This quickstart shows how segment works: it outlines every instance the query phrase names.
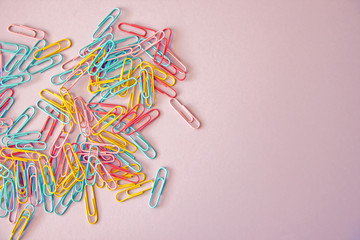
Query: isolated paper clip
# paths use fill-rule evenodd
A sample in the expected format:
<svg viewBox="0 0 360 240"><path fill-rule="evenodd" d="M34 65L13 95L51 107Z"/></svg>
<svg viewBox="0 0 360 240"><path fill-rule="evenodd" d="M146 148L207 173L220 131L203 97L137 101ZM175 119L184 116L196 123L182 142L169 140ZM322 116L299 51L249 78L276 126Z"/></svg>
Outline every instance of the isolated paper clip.
<svg viewBox="0 0 360 240"><path fill-rule="evenodd" d="M45 38L45 32L41 30L33 28L23 25L12 24L8 26L8 32L22 36L35 39L41 40ZM24 33L20 31L24 29L27 30L28 30L29 33ZM16 31L12 29L19 29L19 31ZM38 33L40 33L40 36L38 36Z"/></svg>
<svg viewBox="0 0 360 240"><path fill-rule="evenodd" d="M63 39L61 40L60 40L44 47L34 52L33 55L34 59L39 60L46 58L58 53L67 49L71 46L71 41L68 39ZM52 47L54 46L57 46L57 49L47 54L44 54L44 56L41 56L43 52ZM67 46L63 47L61 45L62 42L67 42ZM40 56L36 55L40 52L41 52Z"/></svg>
<svg viewBox="0 0 360 240"><path fill-rule="evenodd" d="M93 186L88 186L86 185L84 190L85 194L85 204L87 216L87 220L90 224L94 224L97 222L98 218L96 201L95 197L94 188ZM88 192L88 188L92 189L91 190L91 202L89 201ZM94 218L92 221L91 218L94 217ZM91 205L92 207L89 206ZM91 211L92 208L92 213Z"/></svg>
<svg viewBox="0 0 360 240"><path fill-rule="evenodd" d="M173 108L193 129L197 129L200 127L200 123L198 119L183 105L180 101L175 98L171 98L169 101L169 103Z"/></svg>
<svg viewBox="0 0 360 240"><path fill-rule="evenodd" d="M149 205L151 208L155 208L158 204L164 188L167 177L168 172L166 168L164 167L162 167L158 169L158 170L155 178L153 187L151 191L151 195L149 201ZM164 176L162 177L159 176L162 169L164 172ZM161 183L159 184L161 184L157 192L155 191L158 189L156 189L159 183L160 181ZM153 198L154 197L155 197L156 194L156 197L154 201Z"/></svg>

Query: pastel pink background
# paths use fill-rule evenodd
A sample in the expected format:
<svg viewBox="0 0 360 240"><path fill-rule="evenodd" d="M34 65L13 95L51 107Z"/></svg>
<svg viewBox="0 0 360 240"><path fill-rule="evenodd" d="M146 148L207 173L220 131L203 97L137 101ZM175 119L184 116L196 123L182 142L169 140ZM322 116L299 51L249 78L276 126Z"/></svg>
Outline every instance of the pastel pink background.
<svg viewBox="0 0 360 240"><path fill-rule="evenodd" d="M69 0L53 1L27 0L0 0L0 40L32 45L34 41L9 34L6 30L9 24L24 24L45 30L48 34L47 41L52 42L67 37L73 41L73 46L63 53L67 59L75 55L80 48L88 43L98 23L115 7L123 9L119 21L144 25L158 29L169 27L174 31L171 48L189 68L188 79L176 85L180 100L192 110L202 123L200 130L193 130L169 107L167 97L159 96L157 106L161 111L161 117L142 133L158 151L158 158L152 161L142 158L142 163L148 176L152 178L160 166L169 168L169 178L159 207L151 210L147 205L149 193L120 204L114 200L115 192L96 189L99 217L97 225L89 225L86 220L84 202L73 204L63 217L46 213L39 207L23 239L168 239L172 240L189 239L302 240L354 240L360 238L360 111L359 107L360 97L360 2L356 0L307 0L299 1L277 0L202 1L146 0L119 1ZM58 89L50 85L49 77L60 71L59 67L34 78L31 82L15 89L16 104L10 115L15 117L29 104L35 105L41 88ZM0 239L8 239L12 226L4 219L0 219ZM76 89L78 95L86 95L85 82ZM39 114L39 125L45 117Z"/></svg>

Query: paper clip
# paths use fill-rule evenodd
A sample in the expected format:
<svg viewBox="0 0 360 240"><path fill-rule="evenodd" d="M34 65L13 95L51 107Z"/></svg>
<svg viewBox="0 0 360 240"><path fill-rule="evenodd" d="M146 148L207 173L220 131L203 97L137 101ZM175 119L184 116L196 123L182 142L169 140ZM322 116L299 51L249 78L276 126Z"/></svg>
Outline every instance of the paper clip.
<svg viewBox="0 0 360 240"><path fill-rule="evenodd" d="M70 126L68 125L64 125L59 134L55 140L50 150L50 156L54 158L59 156L63 146L67 140L72 130L73 126L72 122L70 122ZM67 128L69 128L68 130L64 130ZM0 149L0 153L1 155L1 151ZM57 143L60 142L59 144Z"/></svg>
<svg viewBox="0 0 360 240"><path fill-rule="evenodd" d="M149 201L149 207L154 208L158 205L159 201L163 191L167 177L168 172L166 168L164 167L162 167L158 169L154 182L154 184L151 191L151 195ZM153 198L155 194L155 191L159 183L160 180L161 182L161 184L159 189L156 195L157 195L154 205L153 202ZM159 175L162 169L164 171L164 175L165 176L161 177Z"/></svg>
<svg viewBox="0 0 360 240"><path fill-rule="evenodd" d="M94 118L92 114L88 112L88 107L87 109L86 104L83 98L78 96L74 98L74 102L76 117L78 124L80 132L84 137L89 137L91 133L90 123L88 123L94 119L92 118Z"/></svg>
<svg viewBox="0 0 360 240"><path fill-rule="evenodd" d="M70 191L68 191L63 195L59 201L56 205L54 209L55 214L57 214L59 216L63 215L67 210L69 208L73 201L71 197L71 195L69 195ZM66 201L68 197L68 201L69 202L65 203L65 199ZM63 208L61 211L61 207Z"/></svg>
<svg viewBox="0 0 360 240"><path fill-rule="evenodd" d="M13 124L13 120L9 118L0 118L0 128L8 128L12 126Z"/></svg>
<svg viewBox="0 0 360 240"><path fill-rule="evenodd" d="M17 219L13 229L11 233L10 240L16 239L18 240L23 236L25 230L30 222L34 211L35 211L35 207L33 205L29 204L21 211L21 212L18 218ZM14 236L17 231L18 233L18 237L16 238ZM27 208L31 207L32 209L32 211ZM23 225L20 225L21 224Z"/></svg>
<svg viewBox="0 0 360 240"><path fill-rule="evenodd" d="M150 48L154 46L163 40L165 36L165 33L161 30L155 33L147 38L142 40L136 45L137 49L132 55L132 56L136 57L140 55ZM145 44L148 44L144 47L142 46Z"/></svg>
<svg viewBox="0 0 360 240"><path fill-rule="evenodd" d="M42 99L38 100L36 105L39 110L40 110L55 120L60 122L65 125L70 123L71 121L70 117L64 112L60 109L56 107L48 102Z"/></svg>
<svg viewBox="0 0 360 240"><path fill-rule="evenodd" d="M23 25L12 24L8 26L8 32L22 36L35 39L41 40L45 38L45 32L41 30L33 28ZM15 31L11 29L14 28L16 28L28 30L33 34L26 34L19 31ZM37 37L38 33L41 33L42 35L42 37Z"/></svg>
<svg viewBox="0 0 360 240"><path fill-rule="evenodd" d="M157 154L155 150L138 132L135 132L135 134L129 135L135 145L136 145L137 149L141 149L139 150L149 159L154 159L157 155ZM134 130L131 126L124 131L126 132L130 131L134 131ZM148 154L148 152L152 152L153 153L152 155ZM136 140L136 138L140 140L140 142ZM142 145L143 143L145 146L144 148ZM136 136L136 137L133 136L137 135Z"/></svg>
<svg viewBox="0 0 360 240"><path fill-rule="evenodd" d="M180 101L175 98L171 98L169 101L169 103L178 114L194 129L198 129L200 127L200 123L198 119L183 105ZM175 105L174 103L175 101Z"/></svg>
<svg viewBox="0 0 360 240"><path fill-rule="evenodd" d="M153 35L156 31L155 30L144 27L138 25L121 22L122 23L119 23L117 27L118 27L119 30L124 32L127 33L140 37L144 38L148 36L148 32L151 32ZM131 27L130 30L126 30L120 27L122 26L122 25L127 27Z"/></svg>
<svg viewBox="0 0 360 240"><path fill-rule="evenodd" d="M150 180L147 180L140 183L134 185L130 187L120 191L117 193L115 198L118 202L122 202L129 199L140 195L147 191L152 189L152 187L141 189L140 191L134 193L130 193L131 190L137 189L141 187L141 186L149 183L153 186L154 181ZM124 192L128 196L124 198L120 198L122 192L123 194Z"/></svg>
<svg viewBox="0 0 360 240"><path fill-rule="evenodd" d="M45 47L38 50L33 53L33 55L34 59L39 60L46 58L58 53L67 49L71 46L71 41L68 39L62 39L58 41L46 46ZM40 56L37 55L39 52L43 52L42 53L46 50L52 47L54 46L58 46L59 47L55 50L43 56L41 56L43 54L40 54ZM67 46L63 47L61 46L61 42L67 42L68 44Z"/></svg>
<svg viewBox="0 0 360 240"><path fill-rule="evenodd" d="M91 129L91 133L94 135L98 135L114 122L119 118L120 118L122 114L124 109L120 106L117 106L112 109L97 122ZM116 110L116 108L121 109L121 114L119 115L114 115L112 112ZM110 121L106 121L107 119L111 119ZM104 126L103 123L103 122L105 122ZM101 129L98 129L99 128Z"/></svg>
<svg viewBox="0 0 360 240"><path fill-rule="evenodd" d="M133 126L133 129L128 131L125 131L125 135L129 135L128 136L136 132L138 132L142 130L158 117L160 114L159 110L157 109L151 109L151 110L135 118L125 125L124 130L125 128L125 130L131 126ZM155 112L155 115L153 116L149 115L153 112ZM141 122L147 118L147 119L144 123L138 124ZM141 125L139 126L135 127L136 125L137 124Z"/></svg>
<svg viewBox="0 0 360 240"><path fill-rule="evenodd" d="M65 67L66 65L70 63L75 62L78 60L79 60L83 59L79 56L75 56L75 57L68 60L64 62L61 66L62 70L66 71L71 69L75 67L73 66L69 67Z"/></svg>
<svg viewBox="0 0 360 240"><path fill-rule="evenodd" d="M86 185L84 190L85 194L85 205L87 216L87 220L89 223L90 224L94 224L97 222L98 218L96 201L95 197L94 188L93 186L88 186ZM91 196L92 213L91 211L89 199L88 194L88 188L92 189L91 190L92 198ZM91 221L91 218L94 217L93 221Z"/></svg>
<svg viewBox="0 0 360 240"><path fill-rule="evenodd" d="M99 23L98 27L94 33L93 32L92 38L95 39L101 37L111 25L116 19L119 15L120 15L121 11L119 8L115 8ZM108 22L109 20L109 22L104 28L105 23ZM113 15L115 12L115 16ZM103 29L102 30L102 31L99 30Z"/></svg>

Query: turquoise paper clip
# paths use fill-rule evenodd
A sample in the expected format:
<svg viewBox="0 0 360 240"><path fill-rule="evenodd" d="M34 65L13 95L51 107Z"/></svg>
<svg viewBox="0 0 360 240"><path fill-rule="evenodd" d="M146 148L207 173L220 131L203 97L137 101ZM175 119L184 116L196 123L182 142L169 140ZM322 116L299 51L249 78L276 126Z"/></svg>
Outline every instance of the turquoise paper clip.
<svg viewBox="0 0 360 240"><path fill-rule="evenodd" d="M41 183L40 181L38 182L42 184L40 186L41 193L43 197L43 203L44 211L48 213L50 213L54 212L55 208L54 200L54 196L53 192L55 192L55 183L53 182L51 182L51 178L48 173L48 168L44 168L44 172L45 178L47 182L49 187L42 181L40 175L39 176L39 180L41 180ZM50 200L48 200L50 203L50 209L47 208L47 198ZM50 189L52 193L49 192Z"/></svg>
<svg viewBox="0 0 360 240"><path fill-rule="evenodd" d="M35 115L36 111L36 110L33 106L29 106L13 121L13 125L6 131L6 134L8 134L14 129L16 129L15 126L19 123L21 119L25 118L25 121L20 125L15 132L15 133L19 133L28 123L33 117ZM29 116L27 112L27 111L32 111L32 114L31 112Z"/></svg>
<svg viewBox="0 0 360 240"><path fill-rule="evenodd" d="M34 52L46 46L47 43L45 39L41 39L43 40L38 40L33 46L19 63L18 68L17 68L19 72L24 72L28 69L29 65L33 64L36 60L32 58ZM21 69L21 68L28 59L32 59L27 65L25 65L24 69ZM44 43L44 46L41 47L37 46L41 43ZM36 55L39 56L40 56L41 52L40 52Z"/></svg>
<svg viewBox="0 0 360 240"><path fill-rule="evenodd" d="M29 48L26 45L13 43L10 42L0 41L0 45L3 47L0 49L1 52L8 53L14 53L19 52L17 51L21 48ZM11 48L16 48L12 50L13 49L6 49L5 46L9 46Z"/></svg>
<svg viewBox="0 0 360 240"><path fill-rule="evenodd" d="M54 209L55 214L59 215L60 216L64 214L67 210L73 201L71 195L68 197L68 196L71 191L67 191L60 199L58 203L56 205ZM70 198L68 200L68 202L66 203L64 203L67 197ZM58 208L61 207L62 207L62 210Z"/></svg>
<svg viewBox="0 0 360 240"><path fill-rule="evenodd" d="M98 27L94 33L93 32L92 38L95 39L100 37L109 29L111 25L116 19L119 15L120 15L121 11L119 8L115 8L99 23ZM108 22L108 24L104 27L103 27L106 22ZM115 16L112 15L115 13ZM103 29L102 30L102 31L99 30ZM110 22L108 21L111 20ZM99 32L101 33L98 33Z"/></svg>
<svg viewBox="0 0 360 240"><path fill-rule="evenodd" d="M7 143L10 141L13 140L23 141L21 140L28 141L35 141L40 140L41 136L41 135L40 131L30 131L26 132L23 132L11 134L9 134L3 137L1 141L3 145L12 145ZM31 136L31 135L35 135L37 137L30 139L21 139L22 137Z"/></svg>
<svg viewBox="0 0 360 240"><path fill-rule="evenodd" d="M16 193L15 183L13 179L14 178L6 178L5 180L4 178L3 191L3 195L5 203L5 209L3 209L9 211L7 212L11 212L15 209ZM1 199L1 195L0 197Z"/></svg>
<svg viewBox="0 0 360 240"><path fill-rule="evenodd" d="M0 176L4 179L8 178L12 178L13 176L13 172L11 170L1 163L0 164Z"/></svg>
<svg viewBox="0 0 360 240"><path fill-rule="evenodd" d="M1 80L0 86L6 88L10 88L15 87L23 83L29 82L31 79L31 75L27 73L19 73L21 74L16 74L4 76L0 77L0 82Z"/></svg>
<svg viewBox="0 0 360 240"><path fill-rule="evenodd" d="M17 51L7 62L3 67L3 71L9 73L9 74L16 70L17 66L18 68L19 63L23 61L23 60L26 56L29 50L30 49L26 46L22 47L20 47ZM17 58L21 57L18 60ZM15 60L16 58L17 60Z"/></svg>
<svg viewBox="0 0 360 240"><path fill-rule="evenodd" d="M84 193L85 181L85 180L78 182L73 186L71 196L71 200L74 202L80 202L82 199ZM82 171L78 171L76 178L77 177L79 178L81 173L80 172Z"/></svg>
<svg viewBox="0 0 360 240"><path fill-rule="evenodd" d="M136 132L133 134L129 135L129 136L136 147L149 159L154 159L157 155L157 154L155 150L143 137L140 133ZM133 127L129 126L131 127L126 128L125 131L126 132L134 131ZM149 155L148 152L152 152L154 154ZM135 139L138 138L141 142L141 143ZM146 146L144 148L142 145L142 144ZM136 137L132 137L135 135L136 135Z"/></svg>
<svg viewBox="0 0 360 240"><path fill-rule="evenodd" d="M83 57L83 58L87 56L92 50L91 48L96 48L95 46L103 41L105 41L106 38L110 37L109 40L113 40L114 37L112 33L107 33L101 37L94 40L94 41L80 49L79 52L79 56ZM85 52L88 54L83 54ZM102 45L99 47L102 47L103 43Z"/></svg>
<svg viewBox="0 0 360 240"><path fill-rule="evenodd" d="M162 167L158 169L154 182L154 184L151 191L151 195L149 201L149 207L151 208L155 208L158 204L164 188L166 181L168 172L166 168L164 167ZM159 177L159 174L162 169L164 172L164 177ZM161 185L157 193L155 191L159 183L159 181ZM153 198L156 194L156 199L154 205L153 202Z"/></svg>
<svg viewBox="0 0 360 240"><path fill-rule="evenodd" d="M122 80L116 83L110 87L103 90L100 93L101 96L103 100L109 99L135 86L136 86L137 82L136 78L132 77L131 78L125 79ZM122 88L116 91L115 89L118 87L120 87L123 83L133 80L134 80L134 83L131 85L126 87L122 87Z"/></svg>
<svg viewBox="0 0 360 240"><path fill-rule="evenodd" d="M39 109L48 115L52 118L64 124L68 124L70 123L70 119L69 116L59 109L52 105L46 101L42 99L40 99L39 101L38 99L37 105L38 109ZM44 107L40 106L41 102L42 103L46 105ZM64 116L64 120L63 120L59 117L62 115ZM54 113L51 112L53 111Z"/></svg>
<svg viewBox="0 0 360 240"><path fill-rule="evenodd" d="M112 40L108 40L99 51L92 61L90 65L87 70L89 75L92 76L96 75L101 69L101 67L105 62L108 56L113 49L114 47L114 43ZM102 60L97 63L97 62L100 57L101 59ZM95 70L95 71L93 70L94 68Z"/></svg>
<svg viewBox="0 0 360 240"><path fill-rule="evenodd" d="M63 61L63 57L62 54L59 53L43 59L33 62L35 63L30 64L27 70L30 75L33 75L38 73L42 73L55 66L59 64ZM45 66L33 72L31 72L31 69L38 66L41 66L43 63ZM53 59L56 59L58 56L59 60L57 62ZM49 64L47 65L45 64L49 62Z"/></svg>

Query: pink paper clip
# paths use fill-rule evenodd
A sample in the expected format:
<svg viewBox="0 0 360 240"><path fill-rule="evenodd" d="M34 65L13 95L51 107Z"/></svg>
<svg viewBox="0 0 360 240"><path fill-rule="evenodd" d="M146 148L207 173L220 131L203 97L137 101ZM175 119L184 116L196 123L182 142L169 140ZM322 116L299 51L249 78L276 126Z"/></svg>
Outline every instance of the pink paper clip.
<svg viewBox="0 0 360 240"><path fill-rule="evenodd" d="M8 128L12 126L13 124L13 120L9 118L0 118L0 128Z"/></svg>
<svg viewBox="0 0 360 240"><path fill-rule="evenodd" d="M41 30L33 28L23 25L12 24L8 26L8 32L22 36L30 38L35 39L41 40L45 38L45 32ZM12 28L16 28L28 30L32 33L27 34L20 32L12 30ZM38 33L41 33L42 35L42 37L37 37Z"/></svg>
<svg viewBox="0 0 360 240"><path fill-rule="evenodd" d="M69 67L65 67L66 65L72 62L77 62L75 61L83 59L79 56L75 56L75 57L68 60L61 65L61 68L65 71L66 71L75 67L76 65Z"/></svg>
<svg viewBox="0 0 360 240"><path fill-rule="evenodd" d="M132 54L134 58L140 55L146 51L150 48L156 45L164 39L165 35L165 33L161 30L154 34L136 44L138 49ZM145 46L142 46L143 45Z"/></svg>
<svg viewBox="0 0 360 240"><path fill-rule="evenodd" d="M153 61L158 62L156 63L161 64L163 61L168 49L168 45L169 45L172 34L172 30L169 28L164 28L163 31L165 35L164 39L160 42L157 44L156 51L155 50ZM160 50L162 53L160 56L158 53ZM158 56L160 59L159 61L157 58ZM162 46L162 50L161 48Z"/></svg>
<svg viewBox="0 0 360 240"><path fill-rule="evenodd" d="M73 128L73 124L71 121L70 124L68 124L64 125L56 139L53 144L50 150L50 157L54 157L53 158L57 157L60 153L62 149L63 146L67 140ZM70 128L66 131L65 130L66 128ZM58 143L59 142L61 143Z"/></svg>
<svg viewBox="0 0 360 240"><path fill-rule="evenodd" d="M178 100L175 98L173 98L169 100L169 103L178 114L194 129L198 129L200 127L200 123L198 119ZM185 116L188 115L188 117ZM175 101L175 105L174 103Z"/></svg>
<svg viewBox="0 0 360 240"><path fill-rule="evenodd" d="M81 142L80 149L83 150L81 151L86 153L89 152L92 146L96 146L100 148L98 149L104 149L102 150L101 150L101 154L115 154L119 153L120 149L119 147L112 144L101 143L87 142L83 142L82 144ZM115 150L112 149L115 148Z"/></svg>
<svg viewBox="0 0 360 240"><path fill-rule="evenodd" d="M36 206L41 202L41 195L39 191L39 187L38 176L38 171L35 165L28 165L27 169L29 194L29 197L30 203ZM34 174L30 176L29 171L32 167L33 169L35 174ZM33 192L32 185L32 179L35 183L35 191ZM32 199L33 199L32 196L34 192L34 196L36 196L35 202L33 204Z"/></svg>
<svg viewBox="0 0 360 240"><path fill-rule="evenodd" d="M44 124L41 129L40 131L41 135L43 134L46 129L46 128L48 125L49 121L51 121L50 130L49 128L48 132L45 137L43 141L46 142L47 140L52 134L56 125L57 121L51 117L49 116L48 116L44 123ZM50 113L54 112L53 111L52 109Z"/></svg>
<svg viewBox="0 0 360 240"><path fill-rule="evenodd" d="M18 217L19 213L20 204L19 201L16 201L15 206L15 210L13 210L13 211L9 213L8 220L9 223L14 224L16 221ZM12 197L10 200L10 206L12 203ZM16 214L15 215L15 216L12 215Z"/></svg>
<svg viewBox="0 0 360 240"><path fill-rule="evenodd" d="M89 113L85 102L82 97L78 97L80 96L74 98L75 111L76 117L78 124L80 132L84 137L89 137L91 133L90 122L91 121L93 120L93 116L90 111Z"/></svg>
<svg viewBox="0 0 360 240"><path fill-rule="evenodd" d="M80 80L82 76L87 73L87 68L89 67L89 63L87 62L86 62L82 65L79 65L76 69L75 69L66 77L66 81L62 84L60 88L65 88L68 90L69 90ZM87 65L87 67L83 69L80 69L81 66L83 66L83 65ZM71 79L75 76L78 76L74 79ZM71 83L70 86L65 86L70 83Z"/></svg>
<svg viewBox="0 0 360 240"><path fill-rule="evenodd" d="M151 32L151 34L154 34L156 32L155 30L140 26L138 25L125 23L123 22L121 23L119 23L118 26L117 26L120 31L134 35L138 36L139 37L144 38L148 37L148 33ZM124 26L131 27L132 30L126 30L121 28L122 24ZM140 29L140 33L134 31L139 31Z"/></svg>
<svg viewBox="0 0 360 240"><path fill-rule="evenodd" d="M124 126L124 133L129 136L130 135L136 132L138 132L142 130L158 117L160 114L159 110L157 109L153 109L135 118L129 122ZM131 125L133 128L132 130L128 131L125 130L130 127ZM155 116L151 116L151 112L152 113L155 112ZM147 120L143 123L140 122L147 118ZM136 125L141 125L137 127ZM142 124L139 124L140 123Z"/></svg>

